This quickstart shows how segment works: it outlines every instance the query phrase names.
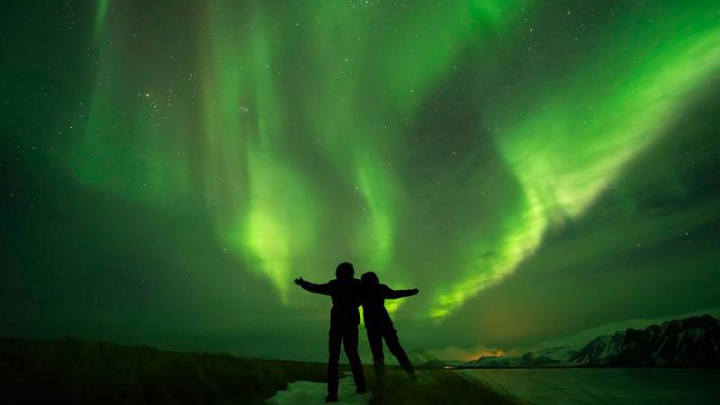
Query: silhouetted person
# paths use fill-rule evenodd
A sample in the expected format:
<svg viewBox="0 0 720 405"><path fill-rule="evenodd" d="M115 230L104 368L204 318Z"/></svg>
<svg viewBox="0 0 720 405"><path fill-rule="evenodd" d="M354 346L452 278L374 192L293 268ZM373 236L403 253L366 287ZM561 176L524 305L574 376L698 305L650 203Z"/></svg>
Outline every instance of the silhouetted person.
<svg viewBox="0 0 720 405"><path fill-rule="evenodd" d="M363 393L366 389L362 366L358 351L358 334L360 297L362 287L360 281L354 277L354 269L351 263L344 262L339 264L336 269L336 278L324 284L316 284L297 278L294 282L304 289L311 292L331 296L333 305L331 309L329 337L329 357L327 370L328 388L327 402L338 402L338 368L341 344L344 346L344 350L349 361L358 393Z"/></svg>
<svg viewBox="0 0 720 405"><path fill-rule="evenodd" d="M390 352L395 356L401 366L412 380L416 380L413 367L408 357L400 344L397 334L391 319L384 305L385 299L394 299L412 296L418 294L419 289L405 290L394 290L383 284L380 284L378 276L373 272L367 272L362 275L363 293L362 302L364 319L368 340L373 357L373 362L377 384L382 386L385 375L383 345L383 338Z"/></svg>

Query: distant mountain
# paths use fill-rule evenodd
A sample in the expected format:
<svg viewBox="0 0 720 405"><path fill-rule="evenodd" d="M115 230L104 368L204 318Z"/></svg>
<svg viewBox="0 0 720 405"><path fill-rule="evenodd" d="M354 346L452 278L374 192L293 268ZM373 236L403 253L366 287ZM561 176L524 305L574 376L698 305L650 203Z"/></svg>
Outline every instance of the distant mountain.
<svg viewBox="0 0 720 405"><path fill-rule="evenodd" d="M686 367L720 367L720 320L708 315L669 321L659 325L652 325L642 330L630 329L607 336L598 337L579 350L573 350L567 346L527 353L519 357L506 357L486 356L464 364L463 367L495 367L499 368L512 367Z"/></svg>
<svg viewBox="0 0 720 405"><path fill-rule="evenodd" d="M576 352L568 347L557 347L540 351L526 353L519 357L495 356L489 356L481 357L475 360L465 364L469 366L506 368L504 367L554 367L563 366L569 357Z"/></svg>

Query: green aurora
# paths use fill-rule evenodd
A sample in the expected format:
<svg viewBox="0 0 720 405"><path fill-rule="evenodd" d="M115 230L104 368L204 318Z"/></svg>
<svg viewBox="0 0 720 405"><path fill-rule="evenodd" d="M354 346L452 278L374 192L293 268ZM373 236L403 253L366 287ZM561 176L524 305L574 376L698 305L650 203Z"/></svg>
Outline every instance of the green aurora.
<svg viewBox="0 0 720 405"><path fill-rule="evenodd" d="M717 117L701 116L706 124L684 125L685 119L718 94L720 71L720 9L715 1L582 1L484 0L396 2L386 1L244 1L222 0L145 2L104 0L93 3L75 2L34 10L19 5L2 20L44 12L61 22L41 35L67 31L72 34L60 50L74 60L61 62L49 80L71 81L72 89L53 100L57 112L31 138L19 136L19 119L5 119L9 144L44 145L52 150L42 159L82 193L93 193L153 213L144 226L161 229L150 233L179 234L222 256L224 273L200 281L205 263L191 250L163 245L145 252L171 281L178 262L196 272L185 281L203 289L203 303L218 301L231 312L232 296L264 279L273 287L249 301L298 314L310 312L313 325L321 325L326 305L296 291L291 280L299 275L311 280L328 280L337 261L352 260L359 272L373 270L391 287L422 289L418 299L392 308L401 325L436 338L410 338L419 348L511 344L528 345L559 336L560 332L540 332L485 316L483 326L501 330L484 342L482 332L454 342L451 336L464 319L481 317L472 309L520 277L546 274L559 262L582 269L598 257L623 258L637 243L616 235L604 239L592 233L637 219L636 237L657 255L668 252L666 244L697 228L710 232L705 242L717 250L720 197L710 175L717 181ZM675 315L720 306L720 300L706 298L720 288L717 271L689 277L706 286L701 295L677 303L640 307L592 322L590 312L574 315L579 321L558 329L569 335L610 322ZM262 321L273 313L264 312L233 327L228 314L205 332L241 336L279 327ZM639 173L635 170L681 137L699 158L651 165L656 171ZM686 201L670 215L645 217L644 185L654 181L662 201ZM586 225L572 240L587 240L587 248L567 249L556 262L546 258L565 244L562 234ZM21 81L10 80L14 64L4 64L2 95L18 94ZM167 345L203 347L203 338L151 338ZM517 305L494 301L493 317L508 319ZM40 53L45 46L23 42L13 53ZM106 242L101 250L122 256L124 243ZM34 335L74 332L40 325L33 328ZM591 295L598 308L614 299L607 291ZM213 344L221 349L242 350L242 337L235 343ZM677 173L692 171L705 179L696 184ZM188 298L182 294L168 293L164 306ZM682 247L669 262L694 255ZM22 23L5 28L19 39ZM718 264L719 255L710 248L707 263ZM25 334L19 321L4 330ZM112 339L141 340L138 336L110 335ZM83 304L72 304L74 314L85 311ZM4 108L3 118L23 110ZM172 218L159 225L152 216ZM702 188L701 198L687 190ZM140 331L152 330L150 318ZM100 215L114 216L112 207ZM688 168L696 162L707 169Z"/></svg>

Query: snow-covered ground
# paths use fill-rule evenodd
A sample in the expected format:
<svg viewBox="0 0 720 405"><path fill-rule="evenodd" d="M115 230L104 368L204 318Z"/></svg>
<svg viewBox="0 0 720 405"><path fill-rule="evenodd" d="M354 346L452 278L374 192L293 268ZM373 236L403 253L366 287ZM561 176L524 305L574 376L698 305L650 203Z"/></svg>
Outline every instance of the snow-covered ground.
<svg viewBox="0 0 720 405"><path fill-rule="evenodd" d="M274 396L266 401L268 405L316 405L323 404L327 393L327 387L326 383L322 383L303 381L297 381L288 385L288 390L284 391L280 391ZM372 394L369 392L362 394L355 393L355 386L351 377L346 377L339 380L339 404L354 405L368 405Z"/></svg>
<svg viewBox="0 0 720 405"><path fill-rule="evenodd" d="M470 380L481 382L504 394L509 394L532 405L589 405L602 404L625 405L720 405L720 370L677 369L479 369L477 370L460 370L455 372Z"/></svg>

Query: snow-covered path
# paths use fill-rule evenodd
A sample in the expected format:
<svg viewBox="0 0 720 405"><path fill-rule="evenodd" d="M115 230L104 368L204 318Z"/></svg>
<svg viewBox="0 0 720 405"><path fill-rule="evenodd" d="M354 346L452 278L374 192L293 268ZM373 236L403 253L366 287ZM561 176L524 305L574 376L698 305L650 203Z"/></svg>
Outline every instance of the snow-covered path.
<svg viewBox="0 0 720 405"><path fill-rule="evenodd" d="M276 395L266 401L267 405L316 405L323 404L327 393L327 387L326 383L322 383L303 381L297 381L288 385L288 390L284 391L278 391ZM372 393L357 394L355 391L355 386L351 377L344 377L339 382L339 404L356 405L368 405L371 397Z"/></svg>

